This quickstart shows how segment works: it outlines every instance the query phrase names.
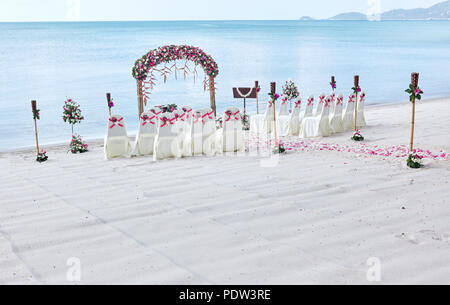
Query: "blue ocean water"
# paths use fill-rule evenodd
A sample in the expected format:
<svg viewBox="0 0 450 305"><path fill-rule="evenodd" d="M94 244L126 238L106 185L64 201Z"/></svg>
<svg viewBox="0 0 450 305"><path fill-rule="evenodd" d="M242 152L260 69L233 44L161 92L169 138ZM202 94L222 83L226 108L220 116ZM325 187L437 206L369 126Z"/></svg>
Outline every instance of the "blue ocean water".
<svg viewBox="0 0 450 305"><path fill-rule="evenodd" d="M41 112L39 131L41 143L50 144L70 141L71 129L61 119L63 101L69 96L81 104L86 120L74 130L87 139L101 138L105 134L107 115L105 93L111 91L116 105L114 112L125 116L130 134L136 132L137 120L136 83L130 73L135 60L156 47L166 44L187 44L197 46L213 56L219 64L220 73L217 79L217 99L218 111L230 105L242 105L241 101L233 100L231 88L235 86L253 86L255 79L260 81L264 96L269 90L269 82L277 80L280 89L286 79L293 79L299 86L302 96L330 91L329 78L335 74L338 84L338 93L350 94L354 74L360 74L362 87L367 93L367 103L382 103L407 100L404 90L409 84L411 71L421 72L421 85L426 97L450 96L450 21L385 21L381 22L353 21L194 21L189 22L106 22L84 23L0 23L0 151L33 146L34 138L30 100L36 99ZM172 103L202 107L209 106L209 94L204 92L201 80L194 84L193 77L186 80L169 78L168 83L158 82L152 96L152 104ZM255 111L254 102L249 102L249 111Z"/></svg>

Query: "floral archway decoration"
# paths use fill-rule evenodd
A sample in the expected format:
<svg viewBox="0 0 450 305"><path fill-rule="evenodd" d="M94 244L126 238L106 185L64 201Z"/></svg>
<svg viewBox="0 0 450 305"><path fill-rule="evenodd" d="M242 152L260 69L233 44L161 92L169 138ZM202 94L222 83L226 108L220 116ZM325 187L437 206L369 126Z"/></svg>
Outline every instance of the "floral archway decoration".
<svg viewBox="0 0 450 305"><path fill-rule="evenodd" d="M178 46L174 45L162 46L149 52L141 58L137 60L132 70L132 76L136 79L138 86L139 112L142 113L143 109L143 104L146 104L150 97L151 92L156 84L157 77L157 73L166 81L169 74L174 73L176 79L179 72L183 73L185 79L188 74L192 73L194 77L194 83L198 74L197 67L201 67L205 73L205 77L203 83L205 91L210 90L211 106L215 111L215 79L219 73L219 67L212 57L199 48L194 46L182 45ZM184 61L183 65L179 67L176 61ZM189 66L189 62L194 64L193 68ZM164 67L158 67L163 63ZM170 65L171 61L174 64Z"/></svg>

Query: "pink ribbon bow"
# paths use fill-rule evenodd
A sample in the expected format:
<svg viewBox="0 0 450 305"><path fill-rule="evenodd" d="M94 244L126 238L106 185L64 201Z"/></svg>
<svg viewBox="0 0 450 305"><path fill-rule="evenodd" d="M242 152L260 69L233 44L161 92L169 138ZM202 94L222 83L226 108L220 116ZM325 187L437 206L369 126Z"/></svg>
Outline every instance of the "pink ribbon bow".
<svg viewBox="0 0 450 305"><path fill-rule="evenodd" d="M114 128L117 125L121 127L124 127L124 125L120 123L123 119L124 118L120 118L119 121L117 118L113 117L114 118L110 118L109 121L113 123L110 127L110 129Z"/></svg>
<svg viewBox="0 0 450 305"><path fill-rule="evenodd" d="M320 99L319 103L324 103L325 101L325 96L320 96L319 99Z"/></svg>
<svg viewBox="0 0 450 305"><path fill-rule="evenodd" d="M311 106L313 103L314 102L314 98L308 98L308 102L307 106Z"/></svg>
<svg viewBox="0 0 450 305"><path fill-rule="evenodd" d="M237 116L240 112L240 111L239 109L236 113L232 114L231 112L226 112L225 114L229 117L226 120L226 122L229 122L230 121L232 116L234 116L235 120L239 120L239 117Z"/></svg>
<svg viewBox="0 0 450 305"><path fill-rule="evenodd" d="M164 117L160 119L163 123L160 127L162 128L163 127L168 126L168 124L172 125L174 124L173 121L177 119L175 118L174 118L170 120L168 118Z"/></svg>
<svg viewBox="0 0 450 305"><path fill-rule="evenodd" d="M146 126L144 125L149 124L155 125L156 123L152 120L156 118L157 119L156 115L152 117L149 117L145 115L146 116L142 116L141 118L143 121L142 126Z"/></svg>
<svg viewBox="0 0 450 305"><path fill-rule="evenodd" d="M343 104L343 97L338 97L337 100L337 105L339 105Z"/></svg>
<svg viewBox="0 0 450 305"><path fill-rule="evenodd" d="M301 105L301 100L300 99L294 102L295 106L295 108L299 108Z"/></svg>

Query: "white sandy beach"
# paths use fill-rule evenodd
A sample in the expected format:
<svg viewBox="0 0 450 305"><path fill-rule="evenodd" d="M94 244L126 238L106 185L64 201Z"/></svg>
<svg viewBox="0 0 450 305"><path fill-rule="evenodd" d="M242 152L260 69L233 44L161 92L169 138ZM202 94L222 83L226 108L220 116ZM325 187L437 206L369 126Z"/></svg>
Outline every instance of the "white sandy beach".
<svg viewBox="0 0 450 305"><path fill-rule="evenodd" d="M92 143L89 153L78 155L68 154L66 145L47 148L50 160L42 164L35 163L35 150L0 153L0 284L71 284L66 277L68 259L74 257L81 260L81 284L372 284L365 278L369 267L366 263L369 258L375 257L381 260L382 284L450 284L450 161L426 160L424 169L414 170L405 167L405 158L385 158L359 154L330 151L291 152L281 157L276 167L262 167L267 157L254 155L201 157L153 162L151 158L133 158L104 161L102 143ZM366 110L367 127L362 130L367 145L391 146L409 143L411 106L406 104L368 106ZM423 100L417 105L416 122L416 147L435 152L450 152L450 99ZM350 141L351 132L319 140L332 144L358 146Z"/></svg>

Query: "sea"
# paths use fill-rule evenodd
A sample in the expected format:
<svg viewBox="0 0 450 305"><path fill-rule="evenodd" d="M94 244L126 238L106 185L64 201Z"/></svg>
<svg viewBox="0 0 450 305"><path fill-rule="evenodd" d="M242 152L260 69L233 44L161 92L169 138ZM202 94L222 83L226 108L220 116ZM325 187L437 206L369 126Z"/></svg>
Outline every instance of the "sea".
<svg viewBox="0 0 450 305"><path fill-rule="evenodd" d="M111 92L115 105L113 112L124 116L129 134L134 135L138 125L136 82L132 76L132 68L136 60L151 50L168 44L197 46L214 58L218 64L220 71L216 81L217 91L216 102L219 113L229 106L243 107L243 100L233 98L232 87L251 87L257 79L261 85L260 104L264 107L272 80L277 82L277 91L281 93L283 84L290 79L296 83L303 98L330 92L330 76L335 75L337 83L337 93L347 95L351 92L354 74L360 75L360 83L367 96L367 104L407 102L408 96L404 91L409 85L411 72L420 72L420 85L426 98L450 96L450 21L207 21L151 22L104 22L0 23L0 151L9 151L34 146L34 129L30 101L37 100L41 118L37 123L41 146L69 142L71 138L71 127L62 121L62 108L66 98L72 98L80 104L85 120L74 129L86 140L103 138L106 132L108 115L105 93ZM209 93L204 91L202 69L195 79L191 73L184 79L183 75L169 76L166 82L159 76L147 106L166 104L189 105L195 108L209 107ZM247 100L248 114L256 113L256 100ZM185 62L179 61L176 65L183 66Z"/></svg>

